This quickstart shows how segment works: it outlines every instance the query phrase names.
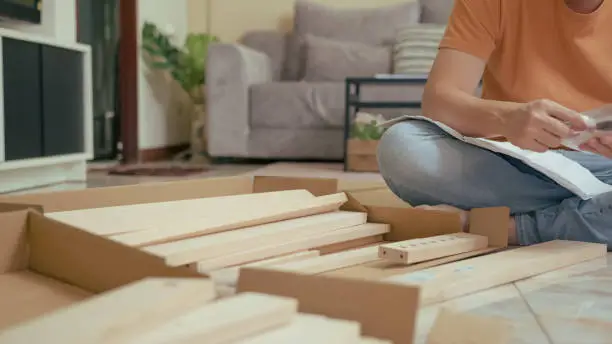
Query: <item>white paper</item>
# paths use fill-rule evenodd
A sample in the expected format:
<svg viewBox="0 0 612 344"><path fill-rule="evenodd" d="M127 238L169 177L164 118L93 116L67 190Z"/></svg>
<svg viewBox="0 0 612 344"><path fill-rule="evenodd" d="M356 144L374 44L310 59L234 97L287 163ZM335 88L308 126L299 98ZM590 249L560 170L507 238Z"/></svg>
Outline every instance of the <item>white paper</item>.
<svg viewBox="0 0 612 344"><path fill-rule="evenodd" d="M573 149L582 151L579 147L585 143L593 137L598 128L601 123L608 122L612 121L612 105L606 105L606 106L593 110L584 113L583 118L587 124L589 129L580 133L576 136L562 141L562 144L568 147Z"/></svg>
<svg viewBox="0 0 612 344"><path fill-rule="evenodd" d="M547 176L563 187L570 191L584 200L587 200L601 194L612 191L612 186L604 183L599 180L588 170L576 162L552 150L543 153L539 153L522 149L508 142L499 142L487 139L467 137L462 135L453 129L443 124L421 116L411 116L407 115L381 124L383 126L389 126L402 120L415 119L425 120L435 124L452 136L462 141L491 151L509 156L520 160L531 167Z"/></svg>

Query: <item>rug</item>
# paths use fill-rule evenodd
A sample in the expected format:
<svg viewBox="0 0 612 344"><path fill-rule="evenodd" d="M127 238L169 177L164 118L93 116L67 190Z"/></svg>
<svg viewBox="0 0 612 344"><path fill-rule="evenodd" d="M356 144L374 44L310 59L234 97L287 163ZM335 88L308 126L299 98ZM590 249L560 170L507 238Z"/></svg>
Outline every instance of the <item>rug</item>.
<svg viewBox="0 0 612 344"><path fill-rule="evenodd" d="M161 177L186 176L203 173L209 171L211 167L207 166L190 164L167 164L138 163L136 164L116 165L104 169L109 175L132 176L159 176ZM93 169L96 171L100 171L100 169Z"/></svg>

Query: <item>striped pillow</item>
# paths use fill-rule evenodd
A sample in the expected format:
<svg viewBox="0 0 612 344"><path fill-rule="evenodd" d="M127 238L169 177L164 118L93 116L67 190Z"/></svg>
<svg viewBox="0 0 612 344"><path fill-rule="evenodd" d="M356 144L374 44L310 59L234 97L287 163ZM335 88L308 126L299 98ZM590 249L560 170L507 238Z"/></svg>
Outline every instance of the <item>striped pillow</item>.
<svg viewBox="0 0 612 344"><path fill-rule="evenodd" d="M444 35L446 27L444 25L426 24L419 24L401 29L396 36L396 40L393 51L393 68L395 74L427 74L429 73L437 54L439 45Z"/></svg>

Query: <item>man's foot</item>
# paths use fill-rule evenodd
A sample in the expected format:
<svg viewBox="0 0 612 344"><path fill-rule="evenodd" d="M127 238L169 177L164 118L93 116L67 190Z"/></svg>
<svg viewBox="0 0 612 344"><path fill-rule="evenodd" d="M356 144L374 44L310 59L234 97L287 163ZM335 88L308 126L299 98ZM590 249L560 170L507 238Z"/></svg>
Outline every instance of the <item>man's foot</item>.
<svg viewBox="0 0 612 344"><path fill-rule="evenodd" d="M432 210L459 213L463 232L468 232L469 228L469 212L449 205L437 205L433 206L427 205L416 206L415 209Z"/></svg>

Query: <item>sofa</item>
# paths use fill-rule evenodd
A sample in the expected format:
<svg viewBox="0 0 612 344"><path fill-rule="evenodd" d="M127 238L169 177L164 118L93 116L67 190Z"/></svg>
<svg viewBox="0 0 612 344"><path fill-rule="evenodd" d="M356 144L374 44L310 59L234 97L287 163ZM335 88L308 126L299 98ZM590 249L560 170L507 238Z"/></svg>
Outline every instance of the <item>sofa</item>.
<svg viewBox="0 0 612 344"><path fill-rule="evenodd" d="M445 24L452 9L453 0L416 0L375 8L341 9L303 0L296 0L293 31L288 33L277 31L248 31L238 43L217 43L209 47L206 72L207 88L207 133L209 154L214 158L245 158L311 160L339 160L343 158L345 84L342 73L354 76L393 72L374 60L381 51L379 47L389 47L396 32L403 27L417 23ZM421 100L422 86L371 86L361 90L362 100ZM357 67L338 57L352 55L364 59ZM316 41L318 55L306 55L304 46ZM399 115L406 110L396 109L376 112L388 117ZM348 42L355 45L326 50L326 45L334 48L337 41Z"/></svg>

